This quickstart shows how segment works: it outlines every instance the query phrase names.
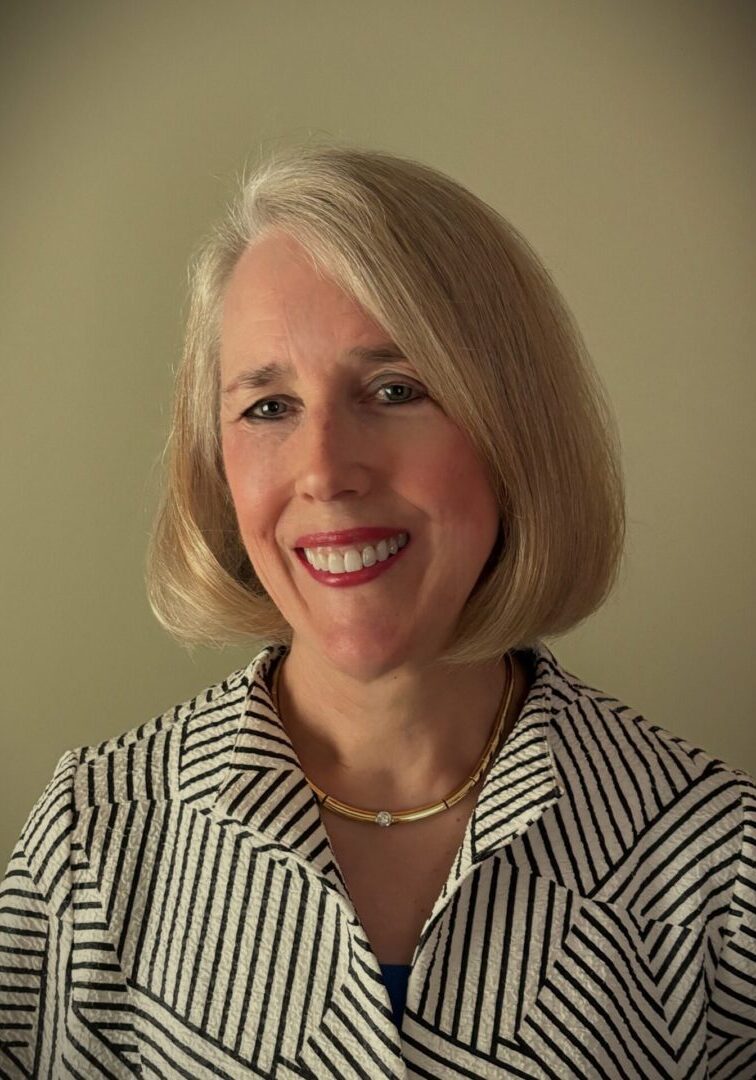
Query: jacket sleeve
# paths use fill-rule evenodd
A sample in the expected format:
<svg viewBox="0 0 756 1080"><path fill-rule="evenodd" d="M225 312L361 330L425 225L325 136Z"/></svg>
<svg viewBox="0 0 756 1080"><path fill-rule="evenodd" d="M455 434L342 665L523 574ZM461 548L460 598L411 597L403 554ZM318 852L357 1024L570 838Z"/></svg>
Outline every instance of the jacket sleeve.
<svg viewBox="0 0 756 1080"><path fill-rule="evenodd" d="M708 1076L713 1080L737 1080L756 1075L756 785L751 777L740 771L733 770L741 780L743 821L740 857L736 865L730 904L708 1009Z"/></svg>
<svg viewBox="0 0 756 1080"><path fill-rule="evenodd" d="M0 887L0 1077L33 1077L55 1075L60 1063L59 1055L65 1025L66 993L70 935L70 834L73 828L72 779L76 764L75 752L67 751L60 759L48 785L32 809L14 849Z"/></svg>

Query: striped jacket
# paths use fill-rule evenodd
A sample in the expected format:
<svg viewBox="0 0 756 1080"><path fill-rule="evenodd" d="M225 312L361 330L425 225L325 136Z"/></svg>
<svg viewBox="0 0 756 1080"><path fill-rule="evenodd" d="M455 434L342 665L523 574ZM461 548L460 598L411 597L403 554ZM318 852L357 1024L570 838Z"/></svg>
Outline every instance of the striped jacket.
<svg viewBox="0 0 756 1080"><path fill-rule="evenodd" d="M494 760L449 875L422 931L412 961L401 1031L395 1026L378 962L352 905L312 793L270 700L267 681L284 648L268 645L243 670L163 715L104 743L65 752L21 833L0 892L0 1074L4 1077L351 1078L744 1078L756 1077L754 784L749 776L714 759L568 673L541 641L523 654L535 677L518 721Z"/></svg>

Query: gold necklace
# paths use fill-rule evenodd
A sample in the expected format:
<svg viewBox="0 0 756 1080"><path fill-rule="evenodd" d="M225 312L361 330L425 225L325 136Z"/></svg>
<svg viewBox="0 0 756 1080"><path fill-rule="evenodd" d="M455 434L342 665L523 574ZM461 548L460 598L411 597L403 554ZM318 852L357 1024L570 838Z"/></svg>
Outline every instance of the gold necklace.
<svg viewBox="0 0 756 1080"><path fill-rule="evenodd" d="M514 685L514 665L511 656L508 652L506 658L509 675L492 732L476 769L460 786L445 799L439 802L425 805L415 809L397 812L365 810L340 801L327 794L310 780L305 778L317 797L320 804L342 816L354 820L372 823L386 827L395 823L417 821L434 815L455 805L473 788L487 767L500 739L508 712ZM278 699L278 682L283 663L281 659L275 670L272 683L272 698L277 714L281 716Z"/></svg>

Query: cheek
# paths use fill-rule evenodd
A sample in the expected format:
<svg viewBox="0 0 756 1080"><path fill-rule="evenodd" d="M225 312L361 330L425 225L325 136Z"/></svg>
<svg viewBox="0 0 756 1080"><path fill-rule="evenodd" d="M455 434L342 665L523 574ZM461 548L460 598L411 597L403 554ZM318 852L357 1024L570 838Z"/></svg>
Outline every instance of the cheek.
<svg viewBox="0 0 756 1080"><path fill-rule="evenodd" d="M460 438L448 445L446 452L428 463L424 478L425 487L438 508L439 521L449 529L449 539L456 537L461 551L488 547L489 539L493 542L499 527L499 512L496 497L486 466L466 439Z"/></svg>
<svg viewBox="0 0 756 1080"><path fill-rule="evenodd" d="M239 508L239 502L243 487L243 481L245 474L241 450L237 440L230 438L222 438L222 457L225 475L235 507Z"/></svg>
<svg viewBox="0 0 756 1080"><path fill-rule="evenodd" d="M431 540L435 557L430 560L427 572L429 579L451 605L464 603L476 584L495 544L499 526L499 513L495 495L489 481L487 471L466 443L457 443L449 454L437 456L425 469L424 488L419 505L426 507L431 523Z"/></svg>
<svg viewBox="0 0 756 1080"><path fill-rule="evenodd" d="M245 522L257 516L264 500L264 492L266 488L264 464L256 460L253 468L249 458L249 453L243 439L231 435L222 439L222 453L225 475L240 526L243 531Z"/></svg>

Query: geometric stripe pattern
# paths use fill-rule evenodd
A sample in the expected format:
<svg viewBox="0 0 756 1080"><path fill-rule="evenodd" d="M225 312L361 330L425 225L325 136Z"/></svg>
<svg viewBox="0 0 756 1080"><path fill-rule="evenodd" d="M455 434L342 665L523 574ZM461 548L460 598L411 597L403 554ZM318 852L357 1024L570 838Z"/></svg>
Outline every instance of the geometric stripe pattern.
<svg viewBox="0 0 756 1080"><path fill-rule="evenodd" d="M566 671L543 641L522 652L533 681L519 718L489 771L449 875L424 925L412 959L401 1031L396 1028L379 964L353 906L311 789L270 699L269 681L286 648L268 645L248 666L176 708L103 743L66 751L27 819L0 888L0 1077L329 1078L336 1080L487 1078L614 1080L747 1080L756 1077L756 789L748 774L720 762Z"/></svg>

